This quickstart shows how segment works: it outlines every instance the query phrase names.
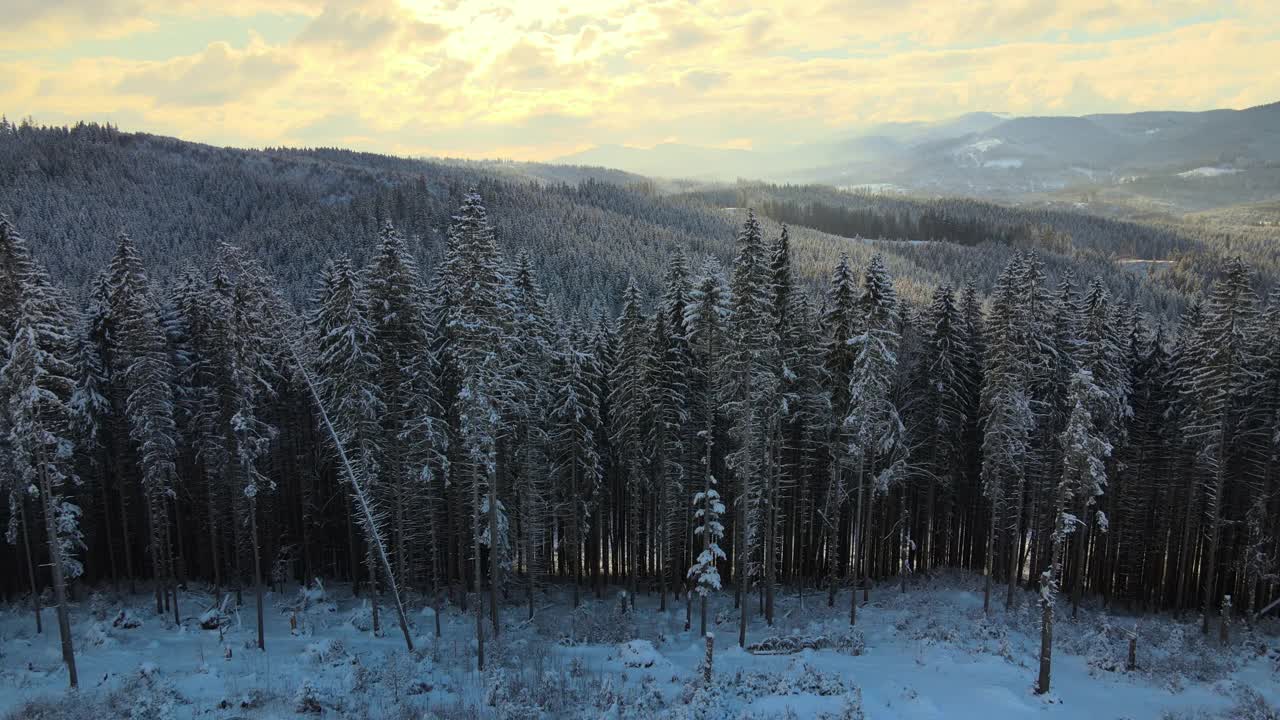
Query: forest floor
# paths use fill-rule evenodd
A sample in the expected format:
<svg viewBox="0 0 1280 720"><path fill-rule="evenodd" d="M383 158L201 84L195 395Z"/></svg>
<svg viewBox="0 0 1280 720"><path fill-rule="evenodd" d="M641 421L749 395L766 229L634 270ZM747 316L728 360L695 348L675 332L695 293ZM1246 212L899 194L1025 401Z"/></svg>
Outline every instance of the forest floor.
<svg viewBox="0 0 1280 720"><path fill-rule="evenodd" d="M485 643L490 665L484 673L475 672L475 616L446 606L437 640L433 613L419 602L409 604L417 652L408 654L386 598L381 637L370 632L368 606L345 586L267 595L265 652L257 650L252 593L245 593L243 608L226 613L224 631L201 629L202 614L216 604L209 592L182 593L182 625L155 614L153 598L100 592L71 610L81 690L68 694L54 612L45 608L45 632L37 636L30 608L0 608L0 718L29 720L135 718L296 718L310 714L338 718L867 718L871 719L984 718L1192 719L1277 720L1280 701L1280 621L1250 629L1237 624L1227 647L1201 635L1197 617L1135 616L1089 603L1073 621L1067 601L1058 603L1051 694L1032 693L1038 666L1040 612L1031 593L1019 593L1013 611L1005 612L1001 587L989 618L982 611L981 576L951 572L929 580L913 579L904 595L896 583L876 586L858 612L856 628L848 627L848 589L828 609L824 592L780 594L773 629L752 612L748 643L775 637L807 648L792 654L753 654L737 647L737 617L731 593L713 597L710 616L715 638L713 682L704 687L699 668L705 652L695 604L692 630L684 630L685 604L673 601L660 613L656 594L638 596L635 611L623 612L616 591L572 611L563 587L542 596L532 622L516 596L502 610L501 637ZM1138 668L1125 670L1129 633L1136 628Z"/></svg>

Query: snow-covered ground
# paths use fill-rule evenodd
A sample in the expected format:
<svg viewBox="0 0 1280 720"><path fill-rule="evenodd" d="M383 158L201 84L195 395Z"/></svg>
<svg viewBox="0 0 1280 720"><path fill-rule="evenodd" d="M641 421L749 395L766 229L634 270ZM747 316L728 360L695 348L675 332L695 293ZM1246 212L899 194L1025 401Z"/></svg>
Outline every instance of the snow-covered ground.
<svg viewBox="0 0 1280 720"><path fill-rule="evenodd" d="M392 616L383 613L385 636L374 638L368 630L368 609L344 587L301 596L268 596L266 652L257 651L251 593L223 631L201 629L200 616L215 603L209 594L186 593L182 626L155 615L149 597L100 595L73 608L74 633L82 687L77 696L66 692L53 613L46 609L46 633L36 636L30 609L10 607L0 613L0 718L284 718L310 714L346 718L903 718L1273 719L1280 699L1279 627L1234 628L1228 648L1201 636L1197 618L1137 618L1088 606L1074 622L1065 602L1058 608L1052 694L1033 695L1039 643L1039 611L1031 594L1020 594L1014 611L1005 613L1001 587L989 619L982 612L981 577L959 574L912 582L904 596L896 584L875 587L852 629L847 624L849 592L841 591L835 608L827 608L825 593L811 590L801 601L792 590L779 598L776 627L770 629L753 613L748 640L779 638L779 645L809 646L793 654L753 654L737 648L737 615L730 595L713 598L715 656L710 687L699 680L705 645L696 628L685 631L683 602L659 614L656 595L642 595L631 613L612 594L572 612L562 591L542 596L533 622L516 596L503 611L502 636L486 644L491 667L484 674L474 671L474 617L449 606L442 615L442 638L435 639L433 614L416 602L410 614L418 652L408 655ZM1137 626L1138 670L1125 671L1128 635Z"/></svg>
<svg viewBox="0 0 1280 720"><path fill-rule="evenodd" d="M1184 178L1209 178L1238 173L1240 170L1236 168L1205 166L1178 173L1178 176Z"/></svg>

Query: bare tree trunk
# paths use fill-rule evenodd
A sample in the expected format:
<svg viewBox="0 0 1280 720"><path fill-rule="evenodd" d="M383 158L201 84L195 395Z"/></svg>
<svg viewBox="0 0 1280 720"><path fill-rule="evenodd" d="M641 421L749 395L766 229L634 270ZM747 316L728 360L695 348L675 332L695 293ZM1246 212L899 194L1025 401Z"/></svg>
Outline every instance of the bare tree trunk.
<svg viewBox="0 0 1280 720"><path fill-rule="evenodd" d="M1010 530L1010 545L1009 550L1010 556L1007 583L1006 609L1012 609L1014 604L1016 588L1021 575L1020 559L1020 544L1022 540L1022 518L1024 507L1024 493L1022 487L1023 479L1019 478L1016 487L1015 502L1012 508L1013 512L1012 523Z"/></svg>
<svg viewBox="0 0 1280 720"><path fill-rule="evenodd" d="M984 614L990 615L990 604L993 567L994 567L993 558L995 546L994 541L997 529L997 510L993 502L989 525L984 562L984 597L983 602Z"/></svg>
<svg viewBox="0 0 1280 720"><path fill-rule="evenodd" d="M30 538L30 534L26 518L26 498L22 497L17 504L19 509L20 519L24 549L35 617L37 634L42 634L42 615L39 589L36 583Z"/></svg>
<svg viewBox="0 0 1280 720"><path fill-rule="evenodd" d="M741 598L739 608L740 613L739 622L739 646L745 649L748 617L747 578L747 554L745 545L746 523L746 502L745 491L737 498L737 533L740 541L735 550L735 558L738 562L738 573L735 579L739 594ZM743 484L745 489L745 478Z"/></svg>
<svg viewBox="0 0 1280 720"><path fill-rule="evenodd" d="M110 464L109 456L104 446L99 453L99 461L104 471L99 483L99 487L101 495L103 525L106 533L107 553L113 589L119 591L119 576L115 551L115 546L109 507L109 495L106 487Z"/></svg>
<svg viewBox="0 0 1280 720"><path fill-rule="evenodd" d="M1207 636L1210 626L1210 618L1215 604L1213 601L1216 589L1216 563L1221 533L1221 498L1224 485L1226 443L1224 439L1220 444L1213 494L1210 499L1212 503L1212 511L1203 575L1203 601L1202 632ZM1223 617L1221 621L1225 623L1227 618Z"/></svg>
<svg viewBox="0 0 1280 720"><path fill-rule="evenodd" d="M1079 512L1079 525L1074 533L1076 544L1076 556L1072 589L1072 620L1076 619L1078 615L1078 608L1083 592L1083 587L1087 562L1087 550L1089 538L1087 511L1087 506L1082 502Z"/></svg>
<svg viewBox="0 0 1280 720"><path fill-rule="evenodd" d="M498 637L500 629L499 624L498 589L500 583L501 539L498 535L498 507L497 486L501 473L501 466L500 461L497 470L489 476L488 491L488 511L487 515L489 539L489 600L490 616L494 637ZM498 453L501 458L501 447Z"/></svg>
<svg viewBox="0 0 1280 720"><path fill-rule="evenodd" d="M376 637L381 634L380 612L377 568L375 562L372 543L366 543L367 587L369 600L371 604L372 633Z"/></svg>
<svg viewBox="0 0 1280 720"><path fill-rule="evenodd" d="M579 517L579 464L577 454L575 450L571 472L571 530L574 540L575 551L581 544ZM574 565L573 572L573 607L578 609L580 602L580 582L581 574L575 553L573 561Z"/></svg>
<svg viewBox="0 0 1280 720"><path fill-rule="evenodd" d="M78 687L78 678L67 605L62 550L52 499L52 490L43 461L37 456L37 465L40 469L41 491L51 567L51 571L63 659L68 669L70 687L74 689Z"/></svg>
<svg viewBox="0 0 1280 720"><path fill-rule="evenodd" d="M475 612L477 648L477 669L482 672L485 666L483 606L481 581L482 575L482 565L480 553L481 544L480 527L481 518L480 513L480 490L475 468L471 468L473 546L472 550L473 560L474 589L476 593Z"/></svg>
<svg viewBox="0 0 1280 720"><path fill-rule="evenodd" d="M260 650L265 650L264 627L264 596L261 571L260 546L257 520L256 515L257 506L255 497L249 497L249 510L254 561L254 583L257 608L256 613L258 645Z"/></svg>
<svg viewBox="0 0 1280 720"><path fill-rule="evenodd" d="M833 453L830 485L825 505L825 516L824 521L826 541L828 580L828 607L833 607L838 588L839 555L838 550L839 539L840 511L843 501L843 491L841 459Z"/></svg>
<svg viewBox="0 0 1280 720"><path fill-rule="evenodd" d="M905 595L907 589L907 577L910 570L910 536L907 525L908 521L906 491L904 487L900 493L899 514L899 541L901 557L900 562L900 592Z"/></svg>
<svg viewBox="0 0 1280 720"><path fill-rule="evenodd" d="M864 455L859 461L857 476L857 497L853 522L853 538L850 549L851 557L850 574L855 580L851 588L851 596L849 621L851 626L856 624L858 597L857 581L861 575L866 593L869 582L866 576L865 521L863 515L866 460ZM868 508L868 518L870 513Z"/></svg>
<svg viewBox="0 0 1280 720"><path fill-rule="evenodd" d="M710 633L705 633L705 654L703 666L703 682L709 685L711 681L713 673L714 639L714 635Z"/></svg>
<svg viewBox="0 0 1280 720"><path fill-rule="evenodd" d="M126 492L123 482L117 476L117 486L120 508L120 514L122 530L122 546L125 562L126 575L128 580L130 594L136 594L136 578L133 566L133 560L130 545L130 538Z"/></svg>
<svg viewBox="0 0 1280 720"><path fill-rule="evenodd" d="M1036 689L1037 694L1049 693L1050 685L1053 628L1054 613L1052 601L1042 597L1042 623L1041 646L1039 658L1039 674Z"/></svg>

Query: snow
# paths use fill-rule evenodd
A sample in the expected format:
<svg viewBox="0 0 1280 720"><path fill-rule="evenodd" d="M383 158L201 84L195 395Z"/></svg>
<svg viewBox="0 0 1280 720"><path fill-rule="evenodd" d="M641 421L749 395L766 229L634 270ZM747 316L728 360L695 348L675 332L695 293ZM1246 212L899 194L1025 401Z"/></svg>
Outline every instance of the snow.
<svg viewBox="0 0 1280 720"><path fill-rule="evenodd" d="M618 646L618 657L625 666L636 668L650 668L666 662L650 641L644 640L632 640Z"/></svg>
<svg viewBox="0 0 1280 720"><path fill-rule="evenodd" d="M1209 178L1238 173L1240 170L1236 168L1205 166L1178 173L1179 177L1192 179L1197 178Z"/></svg>
<svg viewBox="0 0 1280 720"><path fill-rule="evenodd" d="M982 167L1005 169L1012 169L1022 167L1024 161L1020 158L1002 158L1000 159L990 160L982 162Z"/></svg>
<svg viewBox="0 0 1280 720"><path fill-rule="evenodd" d="M737 617L731 592L711 594L708 618L715 644L712 685L699 680L706 642L699 634L695 598L693 629L684 630L685 602L668 598L668 611L659 611L657 594L640 592L634 610L624 610L612 593L572 611L564 585L538 596L536 616L528 621L521 591L503 609L502 634L485 638L491 667L475 672L475 617L450 604L441 608L442 638L434 638L434 618L422 612L427 598L407 595L418 648L411 655L386 616L384 637L356 629L347 619L366 602L351 596L348 585L330 582L324 596L301 603L297 590L267 596L266 651L256 650L253 611L251 593L238 611L231 602L223 629L201 630L199 616L218 602L208 591L182 593L183 625L154 613L153 597L100 594L96 600L73 605L72 616L82 687L77 696L66 692L56 628L37 636L28 607L0 608L0 717L35 717L29 703L59 704L69 718L285 718L317 712L320 717L776 718L861 717L877 720L1048 718L1239 718L1280 701L1280 624L1233 625L1233 644L1225 650L1200 633L1198 618L1134 617L1086 603L1075 621L1061 600L1055 632L1052 693L1034 695L1040 612L1032 593L1019 593L1014 610L1005 612L1003 586L997 584L990 619L983 616L981 576L947 572L930 580L915 575L903 595L895 579L873 587L853 629L848 626L849 591L843 588L830 609L824 591L786 589L778 594L775 626L769 629L757 615L752 592L749 643L765 643L772 651L748 652L737 647ZM1136 621L1139 668L1126 672L1123 659ZM122 612L142 619L141 626L126 629L111 626Z"/></svg>
<svg viewBox="0 0 1280 720"><path fill-rule="evenodd" d="M879 195L902 194L907 194L907 189L902 186L893 183L877 182L870 183L861 183L841 186L836 189L846 192Z"/></svg>
<svg viewBox="0 0 1280 720"><path fill-rule="evenodd" d="M983 153L1000 146L1004 144L1002 140L997 138L984 138L968 144L957 150L957 154L967 151Z"/></svg>

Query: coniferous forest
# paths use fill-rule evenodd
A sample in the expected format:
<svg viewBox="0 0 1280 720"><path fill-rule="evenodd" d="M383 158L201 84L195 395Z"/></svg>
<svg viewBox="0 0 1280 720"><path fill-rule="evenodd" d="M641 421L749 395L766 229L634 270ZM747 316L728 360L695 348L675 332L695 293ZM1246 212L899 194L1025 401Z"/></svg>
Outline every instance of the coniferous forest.
<svg viewBox="0 0 1280 720"><path fill-rule="evenodd" d="M773 625L780 593L842 606L850 625L873 594L902 593L946 568L981 573L985 610L1014 605L1023 588L1038 591L1048 646L1056 607L1073 614L1082 603L1198 617L1202 632L1223 635L1276 598L1280 533L1280 292L1265 297L1249 263L1232 258L1173 320L1111 293L1102 280L1059 271L1053 283L1037 250L1017 248L989 287L970 280L903 295L880 254L861 264L840 256L818 284L801 278L787 227L767 232L753 213L736 228L731 262L673 249L654 291L620 277L621 295L589 311L546 291L534 260L499 240L480 192L467 192L443 228L444 252L426 268L389 220L363 242L367 258L325 257L305 302L293 301L254 255L226 242L165 282L153 282L134 240L120 233L111 256L82 293L60 286L22 238L45 230L0 219L1 469L9 541L0 555L0 589L35 606L50 588L73 685L77 682L66 607L70 598L104 586L152 594L155 613L181 619L186 589L200 582L257 609L257 645L264 646L262 593L320 579L349 582L372 607L372 623L413 642L406 620L406 597L474 614L476 664L503 631L500 607L525 606L530 619L548 591L566 592L574 605L623 590L624 603L684 613L686 626L707 633L708 613L735 607L739 644L749 645L749 618ZM1042 654L1040 689L1049 690L1049 658Z"/></svg>

